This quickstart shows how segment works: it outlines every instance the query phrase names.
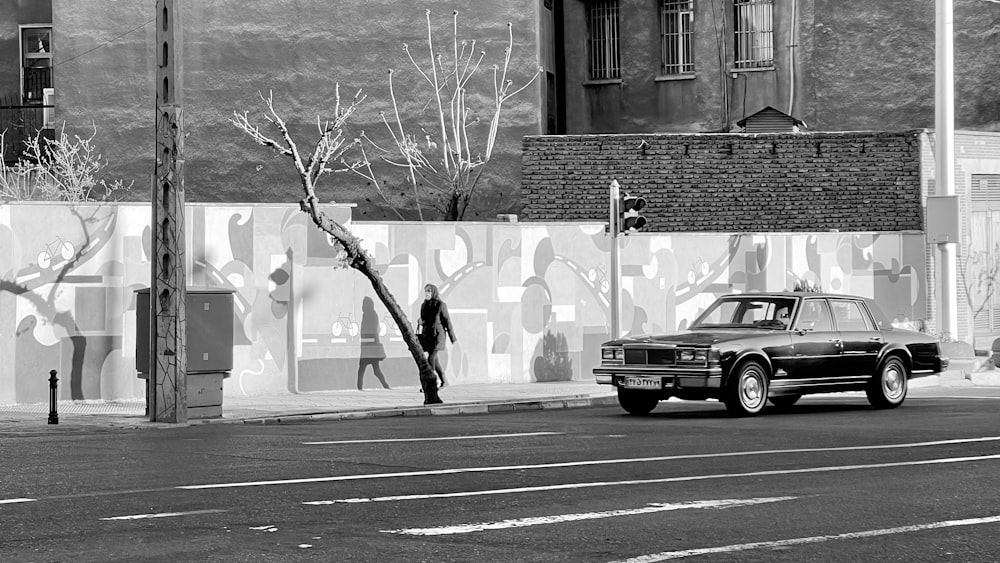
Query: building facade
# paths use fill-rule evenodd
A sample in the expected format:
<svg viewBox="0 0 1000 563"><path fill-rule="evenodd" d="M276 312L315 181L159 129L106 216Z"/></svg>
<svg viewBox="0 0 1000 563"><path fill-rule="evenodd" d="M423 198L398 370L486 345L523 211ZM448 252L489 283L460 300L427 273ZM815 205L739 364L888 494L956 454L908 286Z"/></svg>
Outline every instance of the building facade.
<svg viewBox="0 0 1000 563"><path fill-rule="evenodd" d="M481 69L467 85L472 155L484 152L493 95L493 65L503 66L510 21L514 44L507 78L515 88L529 81L546 58L551 59L550 40L540 27L549 12L541 0L516 0L497 3L405 2L350 0L333 4L318 0L246 3L226 0L209 2L182 1L181 5L186 187L189 202L294 202L302 198L300 183L291 162L258 145L228 122L235 112L261 116L267 111L258 94L273 93L275 108L288 124L301 149L315 145L318 120L331 118L338 84L345 105L359 89L366 97L348 123L347 139L364 134L383 147L393 143L379 112L392 116L394 107L388 86L388 72L391 68L398 107L417 142L437 141L437 107L430 103L432 89L414 69L403 47L426 69L429 64L426 11L430 10L435 52L452 61L453 10L458 10L458 33L476 59L483 52ZM53 25L61 46L56 77L59 116L70 130L90 132L91 123L96 124L99 146L109 163L108 174L140 185L131 198L148 199L148 178L153 168L153 80L156 62L153 3L53 0ZM494 218L496 214L516 212L521 136L542 133L545 81L537 78L526 90L504 102L503 121L495 142L494 160L485 167L474 206L466 219ZM321 200L358 204L358 218L395 217L362 177L348 173L328 176L318 185ZM380 165L379 152L370 149L377 177L405 191L404 176L397 168ZM408 218L416 218L412 210L403 209Z"/></svg>
<svg viewBox="0 0 1000 563"><path fill-rule="evenodd" d="M8 0L0 3L0 133L5 137L1 150L6 161L11 162L20 154L24 140L37 134L39 130L52 126L54 115L50 107L48 112L44 106L52 104L54 92L53 85L53 65L57 44L53 41L51 0Z"/></svg>
<svg viewBox="0 0 1000 563"><path fill-rule="evenodd" d="M730 132L736 121L769 105L804 121L812 131L892 130L934 127L935 55L935 0L882 0L860 4L818 0L566 0L560 3L561 17L557 18L559 90L563 93L559 133ZM957 129L1000 130L1000 72L994 62L1000 58L1000 5L976 0L954 0L955 115Z"/></svg>
<svg viewBox="0 0 1000 563"><path fill-rule="evenodd" d="M491 3L348 1L335 6L312 0L292 3L183 2L184 68L188 198L192 201L282 202L298 199L297 179L291 166L239 135L227 120L234 111L261 112L258 91L273 92L279 110L304 140L315 132L315 117L330 109L336 83L346 95L362 89L368 96L352 123L352 132L387 138L378 112L392 110L385 71L395 69L412 114L425 125L436 120L425 112L427 96L415 93L421 79L412 75L402 44L419 57L426 39L425 10L431 9L439 49L450 34L452 9L460 11L460 34L487 52L486 64L501 63L510 21L515 40L510 79L520 85L540 66L543 74L529 89L506 102L494 160L486 169L471 220L521 212L520 137L539 134L730 132L739 120L769 105L800 120L812 131L902 130L934 126L934 0L885 0L856 6L821 0L509 0ZM108 174L145 186L152 167L152 80L155 62L152 6L93 0L17 1L13 9L20 17L51 2L51 17L31 17L52 22L58 117L70 133L90 134L92 123L98 130L97 144L109 164ZM1000 5L976 0L955 0L956 128L992 131L1000 126L1000 45L994 39L1000 26ZM322 199L355 204L360 219L395 218L362 178L339 175L320 187ZM478 100L492 93L489 73L470 89ZM146 190L138 189L132 199L145 199Z"/></svg>

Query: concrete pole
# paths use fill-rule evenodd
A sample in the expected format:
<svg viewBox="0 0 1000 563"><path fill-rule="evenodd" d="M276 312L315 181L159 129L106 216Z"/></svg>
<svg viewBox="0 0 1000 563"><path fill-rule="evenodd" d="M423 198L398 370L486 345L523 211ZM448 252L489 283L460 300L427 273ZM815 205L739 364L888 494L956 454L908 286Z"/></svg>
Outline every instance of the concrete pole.
<svg viewBox="0 0 1000 563"><path fill-rule="evenodd" d="M184 216L183 138L181 28L181 8L178 0L157 0L156 5L156 70L155 167L152 189L152 241L150 299L150 343L149 394L151 403L148 409L150 421L182 423L187 422L186 349L186 294Z"/></svg>
<svg viewBox="0 0 1000 563"><path fill-rule="evenodd" d="M619 215L620 187L616 179L610 183L609 220L609 233L611 237L610 257L611 263L609 271L610 289L609 301L610 303L611 339L618 339L621 335L620 323L621 279L621 269L619 251Z"/></svg>
<svg viewBox="0 0 1000 563"><path fill-rule="evenodd" d="M936 111L935 128L937 195L951 196L955 194L954 110L953 27L953 0L936 0L936 98L935 103ZM938 309L939 314L938 334L947 334L957 339L958 335L957 308L957 288L956 247L954 242L938 243L939 257L938 270L939 274Z"/></svg>

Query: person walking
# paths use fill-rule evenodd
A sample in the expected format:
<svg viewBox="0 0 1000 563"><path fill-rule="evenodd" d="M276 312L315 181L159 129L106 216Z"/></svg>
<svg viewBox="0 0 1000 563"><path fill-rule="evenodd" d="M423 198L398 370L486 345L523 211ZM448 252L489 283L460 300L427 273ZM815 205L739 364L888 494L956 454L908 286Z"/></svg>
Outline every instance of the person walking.
<svg viewBox="0 0 1000 563"><path fill-rule="evenodd" d="M360 339L360 356L357 377L357 390L363 390L363 383L366 367L370 364L376 377L384 389L391 389L380 368L380 362L387 356L384 347L380 341L379 330L379 321L374 308L373 300L367 296L363 298L362 309L362 316L359 333Z"/></svg>
<svg viewBox="0 0 1000 563"><path fill-rule="evenodd" d="M424 351L428 354L427 359L440 381L440 388L444 388L448 384L438 356L439 352L445 350L445 333L453 345L457 340L455 336L446 303L440 299L438 287L432 284L426 284L424 290L425 298L421 306L418 327L419 339Z"/></svg>

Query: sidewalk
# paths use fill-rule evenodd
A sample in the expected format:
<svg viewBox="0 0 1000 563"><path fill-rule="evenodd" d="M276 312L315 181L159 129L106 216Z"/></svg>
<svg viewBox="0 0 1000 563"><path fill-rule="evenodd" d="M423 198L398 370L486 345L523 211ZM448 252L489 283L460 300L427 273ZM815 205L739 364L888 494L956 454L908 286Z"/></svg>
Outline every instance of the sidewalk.
<svg viewBox="0 0 1000 563"><path fill-rule="evenodd" d="M268 424L357 419L398 416L448 415L582 407L617 404L615 388L590 381L506 384L471 384L450 386L441 391L444 404L428 406L422 404L423 396L418 387L401 387L390 390L377 389L332 391L301 394L285 393L239 397L224 397L222 418L190 420L190 425L227 423ZM0 406L0 431L5 429L86 427L133 428L177 427L177 424L148 422L143 399L123 401L60 401L58 405L59 425L47 425L49 407L47 403ZM915 378L910 381L910 389L1000 386L1000 370L973 372L956 369L938 375Z"/></svg>
<svg viewBox="0 0 1000 563"><path fill-rule="evenodd" d="M224 398L221 418L190 420L190 424L244 423L264 424L400 416L446 415L580 407L617 403L615 390L609 386L596 384L592 381L509 384L473 384L448 386L440 392L444 404L423 406L423 395L417 386L390 389L343 390L300 394L285 393ZM59 426L78 425L123 428L173 427L177 424L149 422L145 412L145 400L137 399L117 402L103 401L60 401L58 405ZM38 404L0 406L0 430L14 426L47 425L49 406L46 402Z"/></svg>

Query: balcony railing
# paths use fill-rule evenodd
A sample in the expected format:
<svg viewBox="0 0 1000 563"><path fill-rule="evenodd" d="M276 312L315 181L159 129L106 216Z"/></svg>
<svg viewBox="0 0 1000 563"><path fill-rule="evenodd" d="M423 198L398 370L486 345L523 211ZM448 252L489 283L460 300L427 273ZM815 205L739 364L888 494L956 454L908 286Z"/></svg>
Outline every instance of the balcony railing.
<svg viewBox="0 0 1000 563"><path fill-rule="evenodd" d="M25 141L34 138L48 125L46 112L51 113L54 108L54 105L25 105L21 103L19 96L5 97L0 96L0 133L3 133L3 144L2 151L4 160L9 164L16 162L21 156L26 148Z"/></svg>

